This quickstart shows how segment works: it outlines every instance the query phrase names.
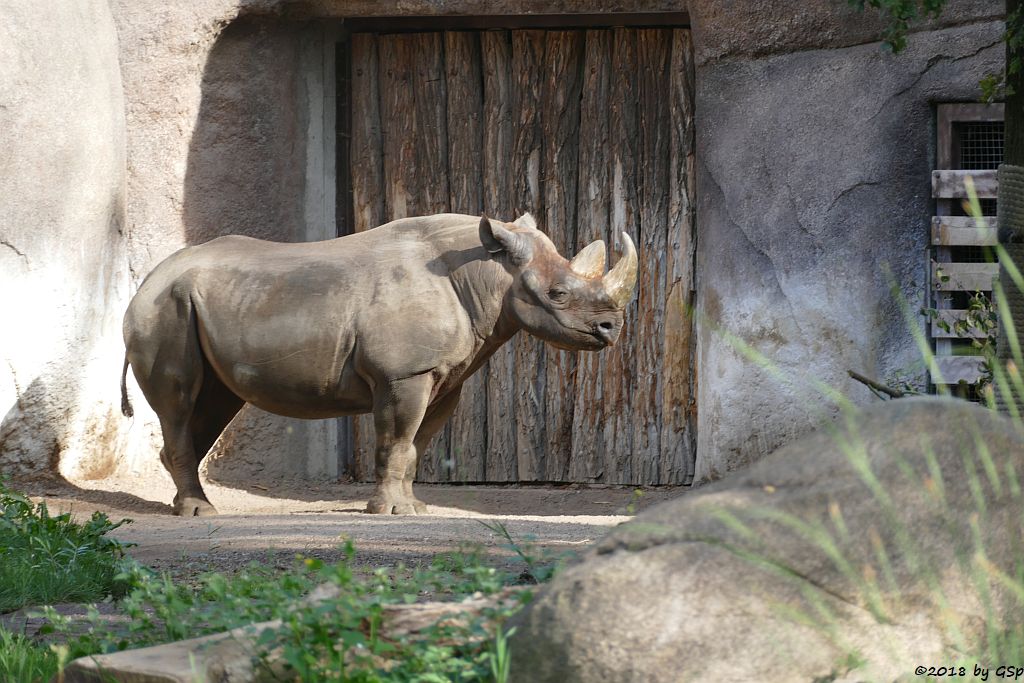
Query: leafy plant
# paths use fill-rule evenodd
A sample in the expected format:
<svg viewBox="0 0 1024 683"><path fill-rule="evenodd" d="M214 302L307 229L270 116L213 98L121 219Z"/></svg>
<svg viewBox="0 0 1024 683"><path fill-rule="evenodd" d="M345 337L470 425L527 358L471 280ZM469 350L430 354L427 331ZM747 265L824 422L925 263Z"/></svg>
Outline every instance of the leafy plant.
<svg viewBox="0 0 1024 683"><path fill-rule="evenodd" d="M35 604L97 600L109 595L120 596L130 587L128 570L130 563L124 558L127 545L106 535L131 520L114 523L104 514L96 511L86 523L77 523L70 513L51 515L45 503L34 504L26 497L9 489L0 480L0 548L4 548L4 560L0 565L0 613Z"/></svg>
<svg viewBox="0 0 1024 683"><path fill-rule="evenodd" d="M550 580L557 570L559 558L555 558L537 546L533 538L528 537L519 542L514 539L506 526L500 521L489 523L481 521L482 525L496 535L504 540L502 547L512 551L526 566L526 570L519 575L520 582L539 584Z"/></svg>
<svg viewBox="0 0 1024 683"><path fill-rule="evenodd" d="M0 680L21 683L45 683L51 680L61 668L67 657L66 649L57 647L40 647L23 635L10 633L0 628Z"/></svg>
<svg viewBox="0 0 1024 683"><path fill-rule="evenodd" d="M453 596L497 592L510 578L485 565L480 551L446 554L429 568L409 572L403 567L377 569L368 575L353 568L354 546L346 541L343 561L329 565L313 558L301 558L286 572L255 565L230 578L217 573L201 576L193 587L174 583L169 576L140 571L134 577L135 587L117 606L126 618L122 627L112 626L93 608L88 616L89 628L83 632L52 609L44 610L49 625L43 629L47 636L64 636L70 657L116 651L221 632L252 623L281 620L281 628L264 630L256 639L256 654L266 666L291 681L488 681L495 660L507 672L507 645L499 634L501 625L522 603L504 604L473 618L447 618L415 634L393 638L383 631L385 613L389 605L411 603L428 591L442 590ZM314 601L306 598L315 588L320 597Z"/></svg>

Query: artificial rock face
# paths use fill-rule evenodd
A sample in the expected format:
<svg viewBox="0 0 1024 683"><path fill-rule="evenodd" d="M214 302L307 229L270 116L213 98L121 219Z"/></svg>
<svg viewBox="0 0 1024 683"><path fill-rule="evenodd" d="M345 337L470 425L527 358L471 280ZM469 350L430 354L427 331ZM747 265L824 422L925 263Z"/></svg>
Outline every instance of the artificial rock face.
<svg viewBox="0 0 1024 683"><path fill-rule="evenodd" d="M109 377L119 365L119 313L128 297L124 226L125 182L125 117L114 24L105 0L46 5L6 2L0 9L0 288L3 293L3 320L0 324L0 469L8 475L57 469L73 476L101 476L114 467L127 426L111 399Z"/></svg>
<svg viewBox="0 0 1024 683"><path fill-rule="evenodd" d="M1019 617L1020 605L997 576L1013 576L1019 550L1021 492L1014 484L1024 469L1024 433L1009 421L970 403L948 399L914 398L890 402L853 414L775 453L745 471L647 511L613 531L575 565L560 573L521 617L512 644L514 680L537 682L717 681L856 680L893 680L926 662L947 662L950 648L981 643L986 621L999 630ZM977 580L980 575L992 602L987 609ZM983 550L986 561L979 565L977 552Z"/></svg>
<svg viewBox="0 0 1024 683"><path fill-rule="evenodd" d="M614 343L622 329L624 309L636 286L638 257L630 237L623 233L624 254L606 274L603 242L597 240L568 262L527 215L510 224L451 213L398 220L371 230L323 242L284 245L235 235L181 250L160 264L146 279L125 313L125 373L129 363L148 401L160 419L165 443L160 456L176 483L175 513L190 516L215 512L199 483L198 464L241 407L248 403L275 414L311 419L373 413L375 426L377 488L366 510L375 513L422 513L427 508L411 493L417 460L456 408L463 382L520 329L564 350L600 350ZM133 413L122 378L123 412Z"/></svg>

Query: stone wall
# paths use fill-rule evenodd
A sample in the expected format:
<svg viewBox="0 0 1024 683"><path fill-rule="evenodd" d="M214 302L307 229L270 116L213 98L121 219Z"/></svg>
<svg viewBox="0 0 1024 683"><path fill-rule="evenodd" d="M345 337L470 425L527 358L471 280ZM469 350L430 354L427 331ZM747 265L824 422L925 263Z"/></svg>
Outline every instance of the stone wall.
<svg viewBox="0 0 1024 683"><path fill-rule="evenodd" d="M697 481L714 477L758 459L806 430L831 411L809 380L823 381L861 403L876 399L846 376L848 368L881 378L900 367L921 370L909 325L888 289L895 283L915 313L924 295L930 215L930 172L934 157L934 102L978 100L980 78L1003 67L1002 22L993 20L991 3L957 3L956 11L911 36L906 52L894 56L877 41L877 25L839 3L801 3L799 13L777 6L784 3L704 3L694 10L697 74L698 248L696 298L700 317ZM770 371L729 340L738 340L776 365Z"/></svg>
<svg viewBox="0 0 1024 683"><path fill-rule="evenodd" d="M99 476L111 470L125 445L125 423L119 412L117 384L123 356L119 320L129 287L125 254L125 117L114 24L106 0L83 0L72 3L4 3L0 8L0 291L3 300L0 327L0 471L7 475L52 469L79 476Z"/></svg>

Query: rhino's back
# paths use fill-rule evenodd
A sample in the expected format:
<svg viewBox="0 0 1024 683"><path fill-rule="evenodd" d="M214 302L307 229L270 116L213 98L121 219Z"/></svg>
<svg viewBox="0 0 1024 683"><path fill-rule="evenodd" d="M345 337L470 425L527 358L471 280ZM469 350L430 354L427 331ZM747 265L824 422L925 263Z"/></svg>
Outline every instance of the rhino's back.
<svg viewBox="0 0 1024 683"><path fill-rule="evenodd" d="M206 356L225 382L244 399L283 414L297 414L260 396L282 396L282 385L290 384L295 398L336 393L338 401L345 404L357 383L353 372L378 376L405 376L452 365L471 351L472 329L446 275L452 253L480 257L474 217L441 216L397 221L364 233L316 243L276 243L240 236L227 236L176 252L153 271L134 298L125 319L125 335L145 344L166 336L166 329L182 326L181 309L195 310Z"/></svg>

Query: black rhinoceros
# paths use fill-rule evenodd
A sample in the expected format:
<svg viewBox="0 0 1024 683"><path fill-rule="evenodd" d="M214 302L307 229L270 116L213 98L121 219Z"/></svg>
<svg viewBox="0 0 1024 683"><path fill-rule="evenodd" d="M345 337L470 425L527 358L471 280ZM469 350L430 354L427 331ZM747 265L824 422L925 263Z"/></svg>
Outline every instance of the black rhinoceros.
<svg viewBox="0 0 1024 683"><path fill-rule="evenodd" d="M631 239L623 232L621 258L605 275L605 245L593 241L569 263L527 213L512 224L464 215L445 214L401 219L362 233L316 243L275 243L231 235L180 250L159 264L143 283L127 309L123 327L126 351L122 383L122 410L132 415L124 381L129 363L145 397L158 416L164 440L160 458L175 482L174 513L189 516L216 513L201 487L198 464L245 402L283 416L316 419L373 412L376 435L375 466L377 484L366 510L373 513L422 513L426 509L411 490L418 457L455 409L463 382L520 329L565 350L597 350L615 342L623 323L623 309L632 296L637 277L637 254Z"/></svg>

